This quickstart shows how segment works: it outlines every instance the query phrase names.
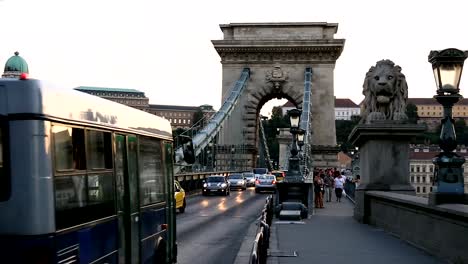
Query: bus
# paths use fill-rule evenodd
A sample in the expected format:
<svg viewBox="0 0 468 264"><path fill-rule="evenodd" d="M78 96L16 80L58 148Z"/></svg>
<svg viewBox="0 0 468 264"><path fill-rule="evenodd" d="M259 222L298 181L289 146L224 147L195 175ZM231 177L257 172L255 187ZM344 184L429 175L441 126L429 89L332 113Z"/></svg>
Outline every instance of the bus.
<svg viewBox="0 0 468 264"><path fill-rule="evenodd" d="M177 258L176 227L174 193L174 151L171 125L167 120L133 108L78 91L57 89L39 80L21 78L17 79L0 79L0 262L5 263L175 263Z"/></svg>

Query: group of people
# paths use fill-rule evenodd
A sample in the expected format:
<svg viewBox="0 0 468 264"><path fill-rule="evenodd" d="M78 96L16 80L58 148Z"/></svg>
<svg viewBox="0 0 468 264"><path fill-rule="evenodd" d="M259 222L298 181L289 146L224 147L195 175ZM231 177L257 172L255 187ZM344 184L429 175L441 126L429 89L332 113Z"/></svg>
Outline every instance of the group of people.
<svg viewBox="0 0 468 264"><path fill-rule="evenodd" d="M325 169L314 169L314 188L315 204L315 208L324 208L323 200L325 199L327 203L332 201L332 193L335 192L336 201L340 202L343 195L344 187L346 180L346 176L344 175L344 171L340 172L339 170L331 168Z"/></svg>

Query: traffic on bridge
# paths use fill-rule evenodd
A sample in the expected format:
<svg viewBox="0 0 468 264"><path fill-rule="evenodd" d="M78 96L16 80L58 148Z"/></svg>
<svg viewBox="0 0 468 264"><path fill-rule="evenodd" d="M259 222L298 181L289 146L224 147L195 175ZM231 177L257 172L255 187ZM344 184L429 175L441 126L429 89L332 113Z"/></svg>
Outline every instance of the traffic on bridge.
<svg viewBox="0 0 468 264"><path fill-rule="evenodd" d="M144 106L147 98L140 91L120 88L79 87L67 90L29 76L29 64L16 52L7 62L0 83L0 238L0 263L120 263L124 264L153 263L316 263L468 263L468 192L465 183L468 179L464 169L466 151L458 151L452 110L462 98L459 87L463 64L468 52L455 49L431 51L429 57L437 85L435 100L443 106L440 140L435 156L423 165L409 165L410 153L428 127L411 117L408 107L408 86L401 67L390 60L380 60L366 72L362 93L366 96L357 113L350 117L347 138L338 144L337 135L336 101L333 84L334 67L344 48L345 39L334 39L338 24L309 22L305 23L237 23L220 25L225 39L212 41L223 66L222 105L218 111L200 111L198 120L183 119L185 115L164 115L159 109ZM289 105L275 108L271 117L262 116L260 112L265 103L274 98L287 100ZM425 170L431 172L430 185L414 186L426 182ZM176 123L188 124L182 131L174 127Z"/></svg>

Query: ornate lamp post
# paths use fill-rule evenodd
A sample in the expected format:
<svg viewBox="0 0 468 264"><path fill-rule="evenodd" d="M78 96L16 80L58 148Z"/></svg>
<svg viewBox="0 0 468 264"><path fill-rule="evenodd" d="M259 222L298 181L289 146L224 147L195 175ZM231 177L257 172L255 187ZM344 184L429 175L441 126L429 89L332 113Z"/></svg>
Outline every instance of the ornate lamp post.
<svg viewBox="0 0 468 264"><path fill-rule="evenodd" d="M444 108L441 124L441 129L439 145L443 151L432 160L435 165L433 188L433 192L429 195L429 204L435 204L457 202L461 202L464 197L463 165L465 158L460 156L453 152L457 145L454 124L454 120L452 117L452 109L453 105L463 98L459 93L459 86L464 60L468 57L468 52L455 49L447 49L440 51L431 51L429 55L429 61L432 65L437 88L437 93L434 97Z"/></svg>
<svg viewBox="0 0 468 264"><path fill-rule="evenodd" d="M234 159L236 148L235 150L234 144L231 148L231 170L234 170L235 168L235 163L234 165L235 159Z"/></svg>
<svg viewBox="0 0 468 264"><path fill-rule="evenodd" d="M289 159L289 167L287 172L286 177L289 181L302 181L302 175L300 169L300 160L297 154L299 153L297 146L297 136L300 130L299 127L300 116L302 111L298 109L293 109L288 111L288 114L290 118L291 127L290 128L290 133L292 134L292 138L291 155Z"/></svg>

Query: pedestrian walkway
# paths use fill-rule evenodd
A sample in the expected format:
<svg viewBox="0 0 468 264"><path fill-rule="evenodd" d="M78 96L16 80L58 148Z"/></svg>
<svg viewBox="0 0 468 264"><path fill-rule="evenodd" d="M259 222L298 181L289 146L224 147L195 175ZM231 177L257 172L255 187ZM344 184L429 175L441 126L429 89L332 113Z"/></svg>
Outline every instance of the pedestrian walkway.
<svg viewBox="0 0 468 264"><path fill-rule="evenodd" d="M358 223L353 217L354 204L346 198L342 198L341 202L324 202L325 209L315 209L315 213L303 222L290 223L273 220L271 233L269 254L267 264L276 264L329 263L331 264L344 263L400 264L411 263L429 264L434 263L448 263L434 257L419 249L377 228L367 225Z"/></svg>

